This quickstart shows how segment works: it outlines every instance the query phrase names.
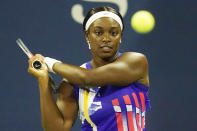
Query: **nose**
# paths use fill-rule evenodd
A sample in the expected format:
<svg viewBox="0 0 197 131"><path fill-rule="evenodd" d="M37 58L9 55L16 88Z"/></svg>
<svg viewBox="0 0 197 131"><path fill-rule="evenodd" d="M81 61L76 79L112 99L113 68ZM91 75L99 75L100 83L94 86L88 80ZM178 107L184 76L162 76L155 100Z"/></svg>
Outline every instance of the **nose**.
<svg viewBox="0 0 197 131"><path fill-rule="evenodd" d="M106 43L110 42L111 41L110 38L109 33L104 33L103 38L103 42Z"/></svg>

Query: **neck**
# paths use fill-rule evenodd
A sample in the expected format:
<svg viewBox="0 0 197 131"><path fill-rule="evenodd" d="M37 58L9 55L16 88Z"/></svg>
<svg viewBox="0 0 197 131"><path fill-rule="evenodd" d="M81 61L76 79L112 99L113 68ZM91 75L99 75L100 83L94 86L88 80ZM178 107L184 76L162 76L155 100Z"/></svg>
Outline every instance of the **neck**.
<svg viewBox="0 0 197 131"><path fill-rule="evenodd" d="M118 51L114 56L109 58L105 58L95 57L93 55L93 58L90 63L91 63L91 64L93 68L97 68L105 65L113 62L117 59L118 55Z"/></svg>

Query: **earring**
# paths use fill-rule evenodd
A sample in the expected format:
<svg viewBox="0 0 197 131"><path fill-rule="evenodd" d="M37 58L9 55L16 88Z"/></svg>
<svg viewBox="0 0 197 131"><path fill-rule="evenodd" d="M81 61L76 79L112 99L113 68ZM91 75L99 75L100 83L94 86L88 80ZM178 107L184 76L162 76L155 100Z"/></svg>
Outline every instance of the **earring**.
<svg viewBox="0 0 197 131"><path fill-rule="evenodd" d="M120 38L120 44L122 42Z"/></svg>
<svg viewBox="0 0 197 131"><path fill-rule="evenodd" d="M89 40L88 42L87 40L88 46L88 48L91 49L90 44Z"/></svg>

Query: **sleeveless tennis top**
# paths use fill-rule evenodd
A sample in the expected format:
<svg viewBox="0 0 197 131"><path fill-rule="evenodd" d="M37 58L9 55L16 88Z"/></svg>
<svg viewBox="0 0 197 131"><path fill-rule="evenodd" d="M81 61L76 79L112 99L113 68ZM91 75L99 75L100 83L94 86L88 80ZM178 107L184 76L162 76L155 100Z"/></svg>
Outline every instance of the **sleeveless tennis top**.
<svg viewBox="0 0 197 131"><path fill-rule="evenodd" d="M109 86L97 87L93 87L88 89L75 85L74 86L74 93L79 106L79 113L82 124L81 131L146 131L145 126L145 112L150 110L150 101L147 94L149 87L146 86L138 82L135 82L129 85L120 87L108 85ZM89 61L81 66L87 69L93 69Z"/></svg>

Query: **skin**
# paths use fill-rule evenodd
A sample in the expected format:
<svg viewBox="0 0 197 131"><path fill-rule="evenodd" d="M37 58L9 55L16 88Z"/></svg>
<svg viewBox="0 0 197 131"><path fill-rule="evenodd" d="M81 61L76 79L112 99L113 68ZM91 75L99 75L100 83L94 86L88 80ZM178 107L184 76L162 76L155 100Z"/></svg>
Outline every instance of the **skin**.
<svg viewBox="0 0 197 131"><path fill-rule="evenodd" d="M57 102L53 97L52 92L49 86L48 81L49 83L48 70L46 65L43 61L44 57L38 54L33 57L29 60L29 67L28 69L29 73L36 77L38 81L40 92L40 99L42 120L42 124L43 128L47 131L65 131L70 130L77 116L78 109L78 105L74 97L74 91L71 85L74 84L87 87L96 86L114 85L119 86L124 86L132 83L137 81L149 87L148 70L148 63L146 57L142 54L134 52L129 52L122 54L118 59L117 57L119 46L120 41L122 34L119 24L114 20L110 18L103 17L98 19L92 23L88 31L85 32L86 39L90 44L92 57L91 64L93 68L92 70L88 70L80 67L64 63L54 63L53 69L57 74L67 79L70 83L63 81L60 85L60 89L58 95ZM34 60L40 60L44 67L40 70L35 70L31 65Z"/></svg>

